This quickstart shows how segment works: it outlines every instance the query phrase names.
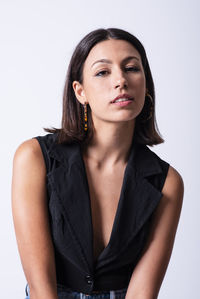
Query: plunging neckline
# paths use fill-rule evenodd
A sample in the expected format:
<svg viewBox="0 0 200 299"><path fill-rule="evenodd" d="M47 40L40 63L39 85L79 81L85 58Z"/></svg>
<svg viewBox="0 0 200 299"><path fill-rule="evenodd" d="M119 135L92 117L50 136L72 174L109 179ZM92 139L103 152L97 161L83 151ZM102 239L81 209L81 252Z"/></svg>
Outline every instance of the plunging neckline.
<svg viewBox="0 0 200 299"><path fill-rule="evenodd" d="M130 162L131 153L132 153L133 144L132 142L131 146L127 162L125 167L121 186L120 191L119 199L117 203L117 207L114 218L110 235L109 240L106 246L102 249L95 260L94 257L94 232L93 221L91 203L91 198L90 194L89 183L86 169L86 165L84 160L83 155L81 148L80 147L80 152L81 160L83 168L85 181L86 183L87 193L89 208L89 221L91 225L92 237L91 235L92 249L92 259L94 264L98 264L97 263L106 252L111 245L112 243L115 227L116 229L116 223L119 216L121 202L122 200L122 196L124 189L127 177L127 172Z"/></svg>

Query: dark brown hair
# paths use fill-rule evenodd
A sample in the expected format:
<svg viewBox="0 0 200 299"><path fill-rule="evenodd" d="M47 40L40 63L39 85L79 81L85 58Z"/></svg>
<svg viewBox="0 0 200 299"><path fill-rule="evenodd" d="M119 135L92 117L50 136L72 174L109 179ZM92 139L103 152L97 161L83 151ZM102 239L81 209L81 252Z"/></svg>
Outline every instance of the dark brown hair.
<svg viewBox="0 0 200 299"><path fill-rule="evenodd" d="M136 118L134 133L134 140L139 143L151 146L165 142L163 140L159 132L156 121L155 112L155 97L154 84L145 50L140 41L133 35L126 31L115 28L110 28L106 29L98 29L91 32L82 39L76 47L70 61L67 73L63 96L63 104L61 128L43 128L46 132L53 133L58 133L58 143L67 143L78 142L84 144L88 144L93 136L93 123L90 108L88 104L88 130L85 134L84 127L84 113L83 106L76 98L72 84L74 80L79 81L81 84L83 80L83 69L84 63L91 49L98 43L105 40L112 39L123 40L127 41L135 47L140 54L145 74L146 82L146 87L153 100L153 107L152 116L149 120L145 121L150 112L149 100L145 101L144 107L140 113Z"/></svg>

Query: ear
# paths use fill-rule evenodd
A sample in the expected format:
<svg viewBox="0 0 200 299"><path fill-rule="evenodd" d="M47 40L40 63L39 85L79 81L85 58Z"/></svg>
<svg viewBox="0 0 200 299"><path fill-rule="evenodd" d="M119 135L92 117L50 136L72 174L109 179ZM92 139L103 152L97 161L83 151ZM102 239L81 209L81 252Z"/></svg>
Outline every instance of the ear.
<svg viewBox="0 0 200 299"><path fill-rule="evenodd" d="M83 87L81 83L77 81L73 81L72 86L74 90L75 95L78 101L82 104L84 104L84 103L86 100Z"/></svg>

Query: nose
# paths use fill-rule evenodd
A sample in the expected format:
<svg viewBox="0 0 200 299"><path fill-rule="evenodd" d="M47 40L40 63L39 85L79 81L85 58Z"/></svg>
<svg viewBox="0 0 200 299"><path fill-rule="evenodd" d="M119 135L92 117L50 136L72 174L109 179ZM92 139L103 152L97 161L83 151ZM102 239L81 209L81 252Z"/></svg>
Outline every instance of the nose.
<svg viewBox="0 0 200 299"><path fill-rule="evenodd" d="M117 88L121 89L129 87L128 86L127 80L123 72L121 71L117 71L114 79L114 87Z"/></svg>

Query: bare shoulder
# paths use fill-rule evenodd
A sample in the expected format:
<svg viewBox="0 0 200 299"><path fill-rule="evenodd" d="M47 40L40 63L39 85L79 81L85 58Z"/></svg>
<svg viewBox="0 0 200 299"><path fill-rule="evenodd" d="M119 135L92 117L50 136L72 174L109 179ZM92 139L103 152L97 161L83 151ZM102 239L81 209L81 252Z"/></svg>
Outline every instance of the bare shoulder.
<svg viewBox="0 0 200 299"><path fill-rule="evenodd" d="M16 150L13 158L12 175L12 202L23 204L21 203L25 202L35 202L36 198L41 202L41 198L45 200L46 180L46 168L45 163L40 145L36 138L32 139L29 139L23 142L18 146Z"/></svg>
<svg viewBox="0 0 200 299"><path fill-rule="evenodd" d="M41 148L39 143L36 138L32 138L24 141L17 147L13 158L13 166L17 166L31 168L35 165L37 166L37 170L38 169L45 171L45 165L43 156Z"/></svg>
<svg viewBox="0 0 200 299"><path fill-rule="evenodd" d="M29 139L24 141L17 147L15 152L14 159L21 159L26 158L26 157L31 155L32 156L37 156L39 159L41 156L41 151L39 143L36 138L32 138L34 139Z"/></svg>
<svg viewBox="0 0 200 299"><path fill-rule="evenodd" d="M172 200L180 201L180 205L183 199L184 187L184 183L183 179L181 175L174 167L170 165L169 168L168 173L166 178L165 183L163 187L162 192L164 195Z"/></svg>

